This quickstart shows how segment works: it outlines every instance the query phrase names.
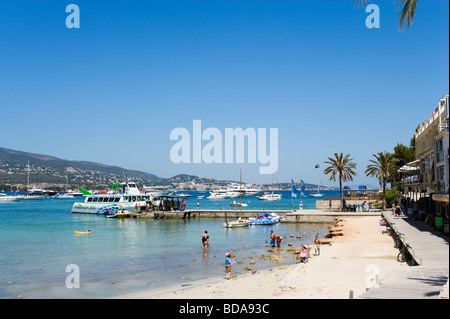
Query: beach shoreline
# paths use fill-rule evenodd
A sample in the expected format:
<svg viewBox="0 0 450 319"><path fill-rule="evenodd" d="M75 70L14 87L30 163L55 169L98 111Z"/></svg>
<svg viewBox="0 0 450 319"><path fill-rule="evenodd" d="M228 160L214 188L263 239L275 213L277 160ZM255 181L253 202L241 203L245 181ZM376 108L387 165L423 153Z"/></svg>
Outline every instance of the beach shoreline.
<svg viewBox="0 0 450 319"><path fill-rule="evenodd" d="M366 216L342 217L337 225L341 231L342 236L336 236L331 239L331 245L321 245L321 256L314 256L314 247L310 252L312 256L307 264L298 264L276 267L254 273L250 272L233 277L228 280L218 277L193 282L183 286L174 286L138 292L116 297L122 299L257 299L347 299L351 296L355 298L364 293L368 287L372 287L377 279L381 283L389 274L409 266L396 262L398 251L394 246L393 239L387 234L381 232L386 228L379 224L381 216Z"/></svg>

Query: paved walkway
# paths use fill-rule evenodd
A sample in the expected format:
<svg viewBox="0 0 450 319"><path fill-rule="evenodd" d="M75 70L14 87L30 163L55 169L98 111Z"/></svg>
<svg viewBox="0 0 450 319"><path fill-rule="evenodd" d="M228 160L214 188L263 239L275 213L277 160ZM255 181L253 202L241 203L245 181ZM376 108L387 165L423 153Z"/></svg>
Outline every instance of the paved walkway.
<svg viewBox="0 0 450 319"><path fill-rule="evenodd" d="M407 244L410 248L408 250L418 265L416 266L409 266L406 271L403 270L390 273L380 284L380 288L373 288L360 296L359 299L405 299L448 298L449 260L449 237L434 229L422 222L418 221L406 216L402 216L396 219L389 210L382 213L387 222L399 237L403 244Z"/></svg>

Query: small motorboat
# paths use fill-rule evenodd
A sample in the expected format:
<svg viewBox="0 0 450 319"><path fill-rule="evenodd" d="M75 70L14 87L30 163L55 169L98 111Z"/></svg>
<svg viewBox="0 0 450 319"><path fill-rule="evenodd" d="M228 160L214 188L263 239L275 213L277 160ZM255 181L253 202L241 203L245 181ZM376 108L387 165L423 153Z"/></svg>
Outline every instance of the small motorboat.
<svg viewBox="0 0 450 319"><path fill-rule="evenodd" d="M232 228L243 227L249 226L250 222L249 220L242 220L240 217L238 220L234 221L226 221L224 225L224 227L228 228Z"/></svg>
<svg viewBox="0 0 450 319"><path fill-rule="evenodd" d="M113 215L117 218L129 218L131 217L131 213L130 212L126 210L121 210L123 211L118 212L115 214Z"/></svg>
<svg viewBox="0 0 450 319"><path fill-rule="evenodd" d="M270 213L263 213L257 216L258 217L249 218L250 222L250 225L272 225L278 223L282 218L282 216L279 216L272 212Z"/></svg>

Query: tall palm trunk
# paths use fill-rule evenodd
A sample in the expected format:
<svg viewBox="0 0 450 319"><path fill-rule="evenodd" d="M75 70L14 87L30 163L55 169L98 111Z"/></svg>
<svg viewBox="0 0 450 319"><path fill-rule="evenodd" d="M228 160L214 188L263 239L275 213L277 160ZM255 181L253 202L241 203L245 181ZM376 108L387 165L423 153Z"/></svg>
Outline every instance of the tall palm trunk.
<svg viewBox="0 0 450 319"><path fill-rule="evenodd" d="M342 183L342 179L341 175L339 175L339 179L340 191L340 200L341 204L340 211L343 211L343 198Z"/></svg>

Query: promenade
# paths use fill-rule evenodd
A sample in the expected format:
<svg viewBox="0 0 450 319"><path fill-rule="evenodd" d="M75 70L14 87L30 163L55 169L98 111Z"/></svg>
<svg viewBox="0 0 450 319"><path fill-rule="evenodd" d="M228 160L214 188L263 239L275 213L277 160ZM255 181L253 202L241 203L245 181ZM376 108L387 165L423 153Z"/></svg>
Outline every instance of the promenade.
<svg viewBox="0 0 450 319"><path fill-rule="evenodd" d="M425 299L448 298L449 258L449 237L434 229L421 221L417 221L410 217L402 215L400 218L394 218L391 211L386 211L382 213L387 222L387 226L391 228L392 234L400 240L403 245L407 245L409 251L414 261L406 270L398 270L391 273L380 283L380 287L371 289L359 296L359 299Z"/></svg>

